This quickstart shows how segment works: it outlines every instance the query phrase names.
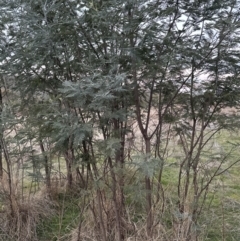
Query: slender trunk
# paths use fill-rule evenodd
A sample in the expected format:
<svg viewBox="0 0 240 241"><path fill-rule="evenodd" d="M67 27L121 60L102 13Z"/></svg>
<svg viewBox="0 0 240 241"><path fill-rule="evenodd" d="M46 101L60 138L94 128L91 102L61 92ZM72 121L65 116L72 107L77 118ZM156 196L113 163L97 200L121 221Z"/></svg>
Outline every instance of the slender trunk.
<svg viewBox="0 0 240 241"><path fill-rule="evenodd" d="M123 173L124 163L124 137L125 135L123 131L123 123L116 119L114 121L114 128L115 134L119 137L121 141L121 145L120 149L116 151L115 160L115 164L117 168L115 172L113 166L113 165L110 159L109 160L109 164L111 169L111 173L113 181L113 199L115 208L115 212L117 225L118 235L118 239L119 241L123 241L125 239L124 234L124 226L123 221L125 212L124 197L123 189L124 187L124 177Z"/></svg>
<svg viewBox="0 0 240 241"><path fill-rule="evenodd" d="M113 183L113 189L112 187L113 195L113 200L116 218L116 224L118 232L117 234L118 238L118 241L121 241L125 239L124 236L124 226L122 220L123 222L124 212L124 200L123 189L123 185L121 185L122 179L119 175L119 172L117 175L114 171L114 168L112 162L112 161L109 157L109 165L111 170L111 174Z"/></svg>
<svg viewBox="0 0 240 241"><path fill-rule="evenodd" d="M93 203L92 208L90 204L90 207L91 209L95 219L96 224L98 224L99 225L100 235L101 240L106 241L108 240L107 236L107 232L105 224L105 218L104 213L103 196L100 187L97 187L96 194L97 196L96 201L96 205L94 200ZM86 190L88 187L89 178L90 179L92 183L93 181L99 179L99 175L96 163L92 162L88 162L87 165L87 172L86 185ZM94 160L94 153L92 145L92 143L90 143L90 151L87 147L85 140L83 143L83 146L85 154L87 153L89 156L90 158L90 154L91 152L91 156Z"/></svg>
<svg viewBox="0 0 240 241"><path fill-rule="evenodd" d="M65 153L65 157L67 172L67 184L70 189L71 189L73 182L72 167L72 155L71 150L67 150Z"/></svg>
<svg viewBox="0 0 240 241"><path fill-rule="evenodd" d="M147 221L147 233L149 237L152 237L153 221L152 204L152 192L151 181L149 177L147 175L145 178L146 197L146 203ZM151 153L150 140L151 139L145 139L146 149L146 153L148 159Z"/></svg>
<svg viewBox="0 0 240 241"><path fill-rule="evenodd" d="M0 179L2 179L3 175L3 160L2 155L3 149L1 141L0 143ZM2 116L2 103L3 105L2 98L2 90L0 87L0 117ZM3 137L3 131L2 118L0 118L0 138L2 139Z"/></svg>
<svg viewBox="0 0 240 241"><path fill-rule="evenodd" d="M44 164L46 179L46 187L49 189L51 186L51 179L50 177L51 173L49 165L49 161L45 151L44 145L42 140L41 138L39 143L40 147L44 160Z"/></svg>
<svg viewBox="0 0 240 241"><path fill-rule="evenodd" d="M101 190L98 189L97 192L97 203L99 215L99 218L101 234L102 237L100 238L104 241L107 241L107 237L106 230L104 223L103 214L103 208L104 210L101 200L102 197Z"/></svg>
<svg viewBox="0 0 240 241"><path fill-rule="evenodd" d="M73 183L72 164L73 166L74 154L72 138L70 136L68 139L68 146L66 151L65 149L64 157L65 157L67 173L67 184L70 189L72 188Z"/></svg>
<svg viewBox="0 0 240 241"><path fill-rule="evenodd" d="M3 139L1 139L1 144L3 149L4 157L6 162L7 172L9 191L9 200L10 204L11 216L14 217L16 213L16 202L15 200L13 191L12 186L12 174L11 163L9 155L7 148Z"/></svg>
<svg viewBox="0 0 240 241"><path fill-rule="evenodd" d="M3 177L3 164L2 151L2 146L0 143L0 179L4 178Z"/></svg>

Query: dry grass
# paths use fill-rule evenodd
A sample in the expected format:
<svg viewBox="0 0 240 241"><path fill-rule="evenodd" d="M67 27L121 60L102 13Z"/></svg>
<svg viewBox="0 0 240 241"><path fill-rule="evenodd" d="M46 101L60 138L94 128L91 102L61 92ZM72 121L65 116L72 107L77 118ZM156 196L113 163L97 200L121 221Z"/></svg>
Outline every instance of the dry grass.
<svg viewBox="0 0 240 241"><path fill-rule="evenodd" d="M82 228L82 232L80 233L78 227L71 231L71 232L67 238L69 239L63 239L65 240L74 241L78 241L82 240L87 241L95 241L102 240L98 238L100 237L96 237L96 233L94 232L92 223L86 222ZM125 239L127 241L144 241L149 240L149 238L147 234L147 229L145 223L146 222L140 221L142 222L135 223L134 226L134 231L126 234ZM159 224L155 226L155 232L151 241L173 241L168 235L163 225ZM108 240L118 240L117 237L113 237L109 235L107 235Z"/></svg>
<svg viewBox="0 0 240 241"><path fill-rule="evenodd" d="M43 218L50 217L53 213L52 204L50 200L47 196L42 194L33 196L31 195L27 197L20 195L21 188L16 188L17 181L12 181L12 193L9 192L9 183L5 175L0 182L0 203L1 207L0 224L0 240L6 241L10 241L14 240L19 241L33 241L38 240L37 237L36 230L38 222Z"/></svg>

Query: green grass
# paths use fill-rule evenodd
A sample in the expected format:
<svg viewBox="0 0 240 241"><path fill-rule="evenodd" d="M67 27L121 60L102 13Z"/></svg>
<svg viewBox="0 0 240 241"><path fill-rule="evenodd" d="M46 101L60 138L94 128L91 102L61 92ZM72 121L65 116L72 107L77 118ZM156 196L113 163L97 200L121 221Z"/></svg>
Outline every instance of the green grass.
<svg viewBox="0 0 240 241"><path fill-rule="evenodd" d="M40 241L55 241L67 234L77 226L79 219L78 221L80 211L78 205L79 201L79 197L74 196L70 194L59 193L55 198L55 214L51 218L43 220L42 221L38 226L37 231L38 237Z"/></svg>
<svg viewBox="0 0 240 241"><path fill-rule="evenodd" d="M219 177L211 184L204 208L199 223L199 229L203 228L207 230L207 235L204 240L215 241L221 240L228 241L240 241L240 163L233 167L225 174ZM55 211L53 216L41 220L37 228L37 234L40 241L51 241L64 240L63 236L66 236L65 240L68 240L67 236L79 223L80 208L83 197L79 195L74 195L65 191L59 190L54 194L54 204L53 208ZM172 225L172 214L171 205L176 205L177 195L176 196L179 166L182 156L179 146L175 146L174 150L165 162L161 182L165 192L165 197L167 201L166 205L169 205L169 210L163 214L160 218L166 229L170 230ZM144 181L144 174L140 171L135 173L136 169L130 168L126 172L126 185L124 190L126 197L125 201L127 208L133 210L131 220L136 223L141 222L145 214L144 204L145 200ZM232 147L240 142L240 137L238 137L238 133L234 133L226 131L222 131L214 137L214 141L222 148L220 151L229 152ZM237 147L226 161L224 167L236 161L239 157L239 151ZM211 162L211 149L209 149L210 143L206 151L202 157L202 162ZM32 184L29 178L25 178L25 191L28 192ZM106 188L106 196L111 199L111 190L103 184L103 188ZM66 171L64 160L60 160L61 170ZM58 165L57 160L52 160L56 170ZM157 182L157 172L154 180ZM84 216L83 218L87 219L86 213ZM34 181L33 185L37 185ZM212 151L215 155L215 150Z"/></svg>

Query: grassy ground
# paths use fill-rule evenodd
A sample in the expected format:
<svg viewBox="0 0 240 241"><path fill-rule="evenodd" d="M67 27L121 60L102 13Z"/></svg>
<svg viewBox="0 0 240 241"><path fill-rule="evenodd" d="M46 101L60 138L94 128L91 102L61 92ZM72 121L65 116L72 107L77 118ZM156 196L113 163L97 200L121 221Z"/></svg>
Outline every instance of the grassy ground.
<svg viewBox="0 0 240 241"><path fill-rule="evenodd" d="M240 241L240 235L240 162L236 165L215 179L213 183L211 184L204 208L199 223L195 227L205 231L206 235L200 239L205 240L216 241L220 240L225 241ZM70 240L71 233L78 227L83 206L83 200L84 196L81 191L68 192L65 187L58 184L53 188L48 206L53 212L49 215L44 215L38 214L40 218L36 219L36 233L38 241L57 241ZM129 165L126 177L125 193L126 197L125 201L130 219L140 230L143 219L145 210L143 205L145 198L143 175L142 171L136 171L140 166L134 167ZM159 218L167 234L171 228L174 203L176 202L176 186L179 168L178 161L181 156L178 146L171 144L175 147L170 152L171 154L166 161L162 178L162 183L165 194L165 198L168 211L163 214L154 213ZM214 146L221 153L226 153L232 150L232 152L223 164L224 169L230 164L238 160L239 156L239 150L237 145L240 140L237 133L223 131L216 136L210 146ZM39 186L34 180L34 176L25 178L24 187L24 193L31 191L32 195L41 195L42 189L44 183L40 181ZM86 206L88 211L84 211L81 217L83 219L89 230L93 229L94 224L92 219L89 215L90 212L88 207L89 203ZM215 162L210 158L216 158L215 151L213 151L212 156L208 154L210 149L202 158L204 162ZM111 199L111 191L106 184L104 192L107 198ZM60 160L60 166L63 173L65 169L64 160ZM56 171L58 168L58 160L52 160ZM4 199L1 199L1 210L4 210ZM1 239L2 236L0 231L0 240L8 240L5 238ZM170 241L159 236L159 240L165 240ZM95 240L85 238L84 240ZM88 236L87 232L84 237ZM162 208L160 204L159 210ZM31 166L28 169L30 172Z"/></svg>
<svg viewBox="0 0 240 241"><path fill-rule="evenodd" d="M207 198L206 207L203 212L200 222L201 224L201 228L205 228L207 233L208 233L203 240L216 241L220 240L229 241L236 241L240 240L240 188L238 184L240 181L240 165L231 170L228 175L215 181ZM40 241L68 240L68 236L74 228L78 226L80 210L79 205L81 201L81 197L77 196L66 195L61 192L55 200L56 205L55 208L55 215L50 218L43 220L38 224L38 236ZM143 215L143 207L140 200L143 199L143 194L139 193L136 182L131 184L133 185L125 189L128 192L133 192L134 189L140 196L134 195L135 199L129 198L126 199L126 204L132 207L134 204L135 213L131 220L137 223L142 220L141 219ZM174 169L170 168L163 174L163 182L166 192L166 196L171 197L172 190L174 189L175 182ZM171 226L171 214L165 214L163 224Z"/></svg>
<svg viewBox="0 0 240 241"><path fill-rule="evenodd" d="M73 196L66 193L57 193L59 194L54 197L54 201L55 205L54 208L55 210L55 214L51 217L47 219L43 219L38 225L37 229L37 233L39 238L39 241L44 241L48 240L51 241L64 240L68 240L68 234L78 225L79 221L79 217L80 209L78 205L79 203L79 197L73 197ZM66 238L63 237L66 236Z"/></svg>

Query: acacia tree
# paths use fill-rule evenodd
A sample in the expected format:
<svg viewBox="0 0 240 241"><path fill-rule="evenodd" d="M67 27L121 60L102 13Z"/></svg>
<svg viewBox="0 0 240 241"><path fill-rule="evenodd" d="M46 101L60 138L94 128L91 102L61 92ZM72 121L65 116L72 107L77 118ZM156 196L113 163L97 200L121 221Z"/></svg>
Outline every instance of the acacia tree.
<svg viewBox="0 0 240 241"><path fill-rule="evenodd" d="M93 178L98 179L99 175L96 165L95 151L93 147L93 133L96 137L96 130L101 129L104 140L102 144L109 150L109 145L113 147L116 151L104 154L105 158L104 165L110 167L113 183L113 198L116 216L123 216L123 175L121 171L115 173L114 169L122 169L124 160L124 142L127 114L125 105L127 98L123 95L124 89L124 78L116 68L115 58L120 54L115 52L113 45L116 41L109 38L113 36L112 29L116 26L109 26L96 19L100 19L100 9L103 8L102 12L106 11L100 3L98 12L95 7L89 8L85 15L81 15L83 5L76 2L50 1L43 4L41 1L27 2L20 6L17 2L12 3L16 10L9 13L11 17L14 12L16 21L11 28L11 32L7 34L12 37L11 46L7 48L9 55L5 54L3 73L14 75L16 79L15 85L22 97L21 101L23 106L22 113L26 117L28 125L33 127L35 140L40 143L41 151L45 153L43 140L50 137L56 151L60 151L66 161L68 185L71 189L73 182L73 162L80 160L82 166L80 176L84 175L86 166L88 175ZM123 240L121 218L117 218L117 227L119 239ZM99 217L102 221L102 195L98 192ZM46 178L50 175L47 160L45 162ZM101 220L101 235L106 238L105 229ZM100 22L101 26L98 32L92 32ZM76 87L76 93L69 93L68 86L72 90ZM14 55L10 54L15 48ZM100 35L105 35L104 39ZM115 33L119 34L116 29ZM47 181L49 187L49 180Z"/></svg>

